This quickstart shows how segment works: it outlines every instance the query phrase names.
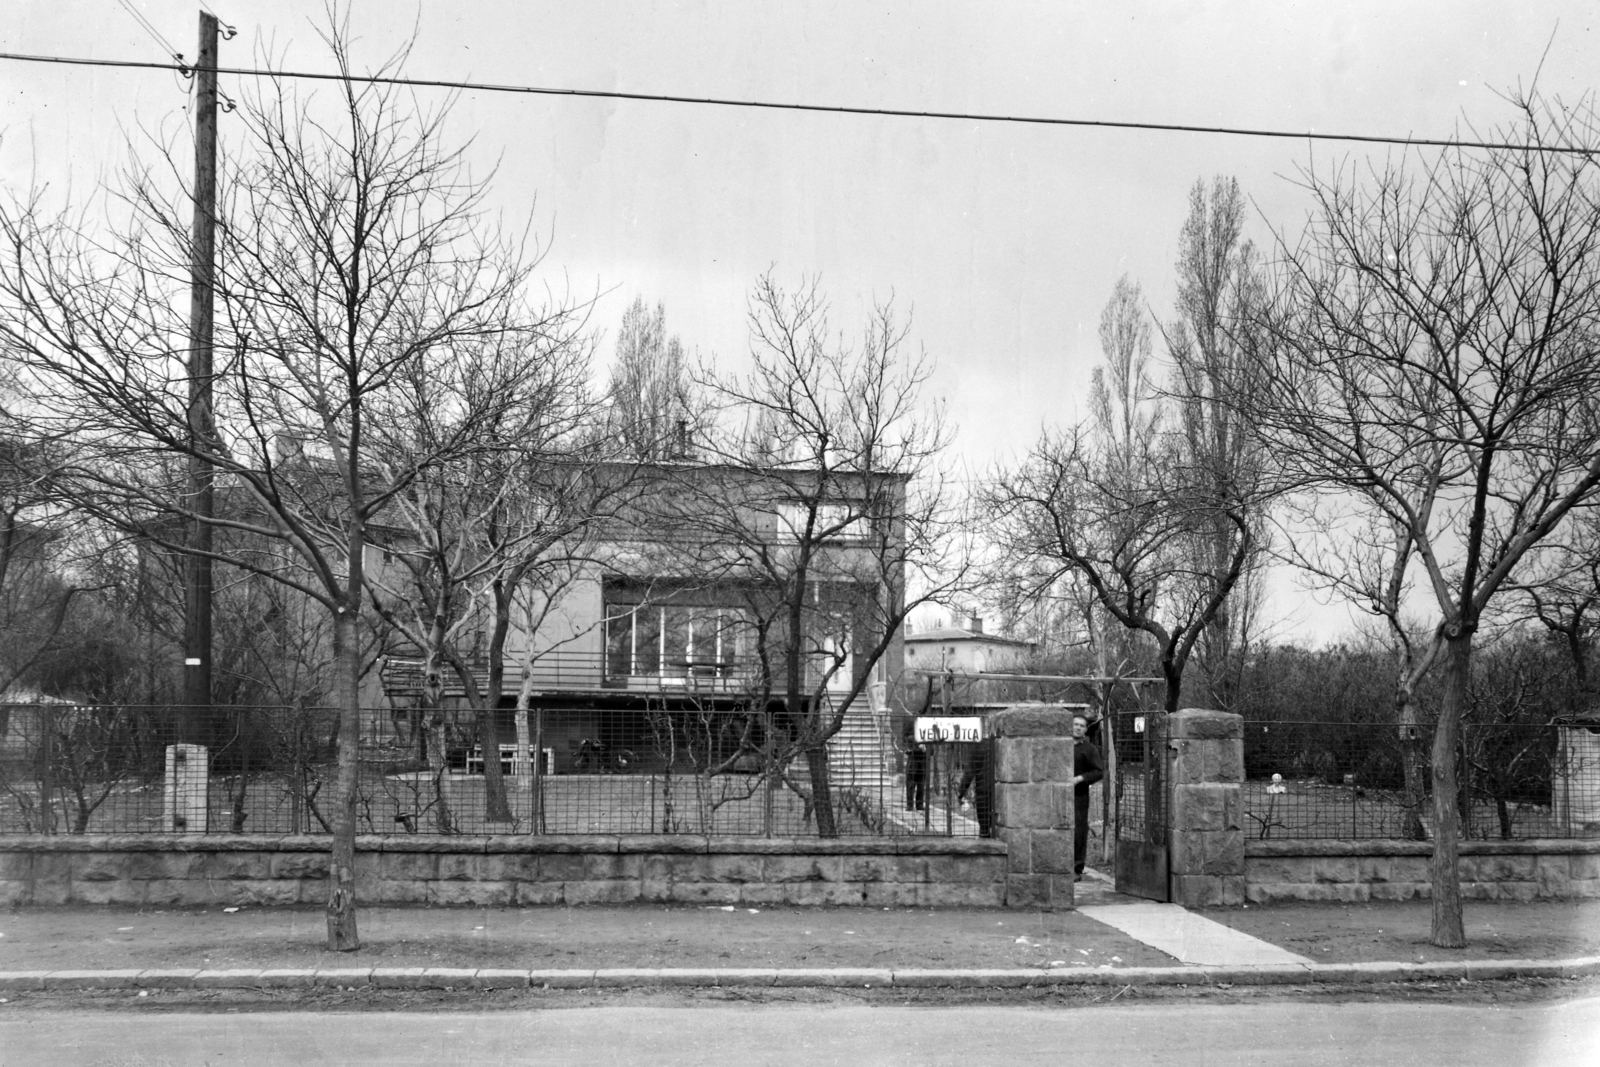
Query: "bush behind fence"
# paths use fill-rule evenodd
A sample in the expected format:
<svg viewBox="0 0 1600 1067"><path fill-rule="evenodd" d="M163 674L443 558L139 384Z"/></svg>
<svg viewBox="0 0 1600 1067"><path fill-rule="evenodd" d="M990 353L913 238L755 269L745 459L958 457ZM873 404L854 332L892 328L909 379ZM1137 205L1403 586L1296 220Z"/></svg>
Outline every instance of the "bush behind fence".
<svg viewBox="0 0 1600 1067"><path fill-rule="evenodd" d="M1405 743L1395 723L1247 720L1245 721L1245 833L1256 838L1404 839L1432 835L1432 725L1417 728L1415 786L1407 792ZM1470 839L1507 839L1553 837L1600 837L1600 738L1587 729L1544 723L1467 723L1462 724L1457 770L1463 836Z"/></svg>

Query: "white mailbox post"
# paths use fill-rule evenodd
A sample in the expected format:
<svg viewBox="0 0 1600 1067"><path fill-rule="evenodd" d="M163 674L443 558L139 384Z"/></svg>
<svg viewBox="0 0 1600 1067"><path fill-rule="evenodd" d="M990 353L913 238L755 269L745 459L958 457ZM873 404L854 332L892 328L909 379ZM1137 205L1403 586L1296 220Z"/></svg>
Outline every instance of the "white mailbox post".
<svg viewBox="0 0 1600 1067"><path fill-rule="evenodd" d="M205 833L208 828L208 751L204 746L184 744L167 746L166 752L163 830L176 833Z"/></svg>

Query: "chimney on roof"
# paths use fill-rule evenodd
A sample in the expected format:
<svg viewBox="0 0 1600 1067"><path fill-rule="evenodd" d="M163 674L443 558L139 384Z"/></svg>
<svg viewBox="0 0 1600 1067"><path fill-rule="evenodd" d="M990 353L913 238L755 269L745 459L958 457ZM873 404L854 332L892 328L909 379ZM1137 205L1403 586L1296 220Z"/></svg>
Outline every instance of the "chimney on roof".
<svg viewBox="0 0 1600 1067"><path fill-rule="evenodd" d="M975 634L984 634L984 626L983 617L976 615L969 615L966 619L966 624L964 628L969 632Z"/></svg>

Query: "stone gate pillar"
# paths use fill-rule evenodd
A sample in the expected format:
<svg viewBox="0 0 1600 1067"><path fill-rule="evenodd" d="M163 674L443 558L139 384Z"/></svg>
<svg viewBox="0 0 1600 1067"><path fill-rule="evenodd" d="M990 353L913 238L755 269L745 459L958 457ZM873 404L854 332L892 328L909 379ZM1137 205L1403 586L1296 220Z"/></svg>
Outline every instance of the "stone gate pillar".
<svg viewBox="0 0 1600 1067"><path fill-rule="evenodd" d="M995 741L994 805L996 833L1008 846L1005 904L1010 907L1067 908L1073 906L1073 741L1071 729L1073 715L1085 711L1082 705L1015 706L990 715L989 726Z"/></svg>
<svg viewBox="0 0 1600 1067"><path fill-rule="evenodd" d="M1171 747L1171 825L1169 829L1169 865L1172 902L1186 906L1240 905L1245 902L1243 811L1242 786L1244 775L1242 716L1203 709L1183 709L1168 718L1168 742Z"/></svg>

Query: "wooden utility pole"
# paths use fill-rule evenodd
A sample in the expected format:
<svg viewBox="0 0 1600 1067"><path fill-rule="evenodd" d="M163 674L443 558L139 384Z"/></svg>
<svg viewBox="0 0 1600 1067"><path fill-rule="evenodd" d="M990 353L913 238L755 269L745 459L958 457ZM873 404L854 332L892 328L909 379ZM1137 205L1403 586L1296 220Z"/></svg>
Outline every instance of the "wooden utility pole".
<svg viewBox="0 0 1600 1067"><path fill-rule="evenodd" d="M202 708L209 708L212 698L212 519L214 508L212 464L201 457L213 435L212 405L215 217L216 192L218 19L210 13L200 12L198 58L194 69L195 101L195 149L194 208L190 256L191 284L188 426L191 447L187 491L191 511L190 550L186 558L186 601L184 695L188 733L192 741L201 730Z"/></svg>

